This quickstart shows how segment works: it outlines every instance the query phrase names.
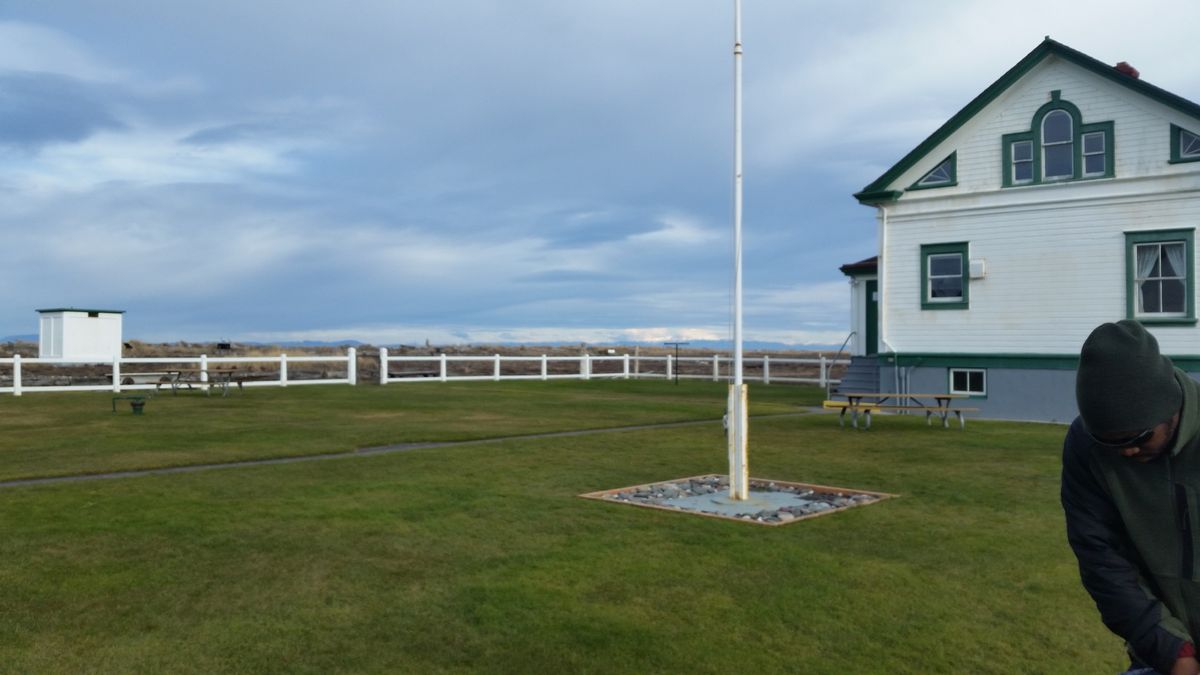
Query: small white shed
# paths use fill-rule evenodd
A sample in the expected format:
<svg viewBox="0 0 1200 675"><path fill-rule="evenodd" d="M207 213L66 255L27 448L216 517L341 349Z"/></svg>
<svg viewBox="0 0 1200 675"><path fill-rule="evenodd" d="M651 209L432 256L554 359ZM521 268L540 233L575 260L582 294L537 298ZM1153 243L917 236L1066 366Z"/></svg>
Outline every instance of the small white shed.
<svg viewBox="0 0 1200 675"><path fill-rule="evenodd" d="M123 311L75 308L52 308L37 310L40 315L39 358L61 359L72 361L86 361L109 362L121 356L123 344L122 319Z"/></svg>

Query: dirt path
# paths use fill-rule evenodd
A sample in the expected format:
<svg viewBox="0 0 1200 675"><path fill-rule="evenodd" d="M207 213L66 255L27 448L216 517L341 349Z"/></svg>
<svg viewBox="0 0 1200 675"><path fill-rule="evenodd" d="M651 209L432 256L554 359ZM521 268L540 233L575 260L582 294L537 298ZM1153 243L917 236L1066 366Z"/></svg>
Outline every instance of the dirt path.
<svg viewBox="0 0 1200 675"><path fill-rule="evenodd" d="M406 443L357 449L346 452L183 466L89 474L82 474L4 481L0 481L0 489L42 485L47 485L151 476L200 472L213 470L361 457L434 448L466 446L517 440L529 440L658 429L720 424L722 420L698 420L693 421L567 431L455 441ZM824 411L820 408L807 408L805 412L754 416L750 419L767 419L793 417Z"/></svg>

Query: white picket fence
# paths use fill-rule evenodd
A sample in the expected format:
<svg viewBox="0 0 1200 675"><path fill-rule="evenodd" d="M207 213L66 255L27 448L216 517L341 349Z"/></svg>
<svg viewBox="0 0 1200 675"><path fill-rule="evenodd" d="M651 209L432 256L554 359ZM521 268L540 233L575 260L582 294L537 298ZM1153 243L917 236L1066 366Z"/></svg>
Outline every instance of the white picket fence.
<svg viewBox="0 0 1200 675"><path fill-rule="evenodd" d="M715 382L732 380L732 358L715 354L710 357L639 356L625 355L594 356L585 354L578 356L542 356L526 357L493 355L463 356L442 354L434 356L390 356L385 348L380 348L380 384L420 382L580 379L710 379ZM833 365L848 365L851 361L820 358L774 358L765 356L743 359L744 381L775 382L818 384L822 387L840 382L828 376ZM771 376L771 365L817 365L819 375L815 378ZM491 374L481 375L451 373L451 363L491 363ZM523 364L538 363L537 373L505 373L504 364ZM703 364L704 374L675 372L683 364ZM570 373L552 373L550 366L557 363L577 364ZM410 364L410 370L392 374L389 364ZM761 364L761 373L746 373L746 367ZM427 369L411 369L413 363ZM605 371L605 364L611 364Z"/></svg>
<svg viewBox="0 0 1200 675"><path fill-rule="evenodd" d="M285 353L277 356L229 357L210 357L206 355L195 357L135 357L114 359L110 362L78 361L57 359L23 358L19 355L0 359L0 369L6 364L11 367L12 381L8 386L0 386L0 393L10 393L18 397L27 392L106 391L117 393L124 391L154 389L161 385L154 383L122 384L123 380L136 376L138 372L128 371L122 377L122 366L134 364L153 364L175 367L163 370L179 370L182 365L187 370L196 370L196 381L202 386L209 381L209 371L226 364L273 364L277 366L278 379L257 380L240 382L239 386L247 387L340 384L357 385L356 350L351 347L346 355L326 356L289 356ZM24 382L22 375L23 366L36 364L61 365L100 365L111 366L111 383L97 384L78 384L30 385ZM347 376L343 378L305 379L288 378L288 364L311 362L345 362Z"/></svg>

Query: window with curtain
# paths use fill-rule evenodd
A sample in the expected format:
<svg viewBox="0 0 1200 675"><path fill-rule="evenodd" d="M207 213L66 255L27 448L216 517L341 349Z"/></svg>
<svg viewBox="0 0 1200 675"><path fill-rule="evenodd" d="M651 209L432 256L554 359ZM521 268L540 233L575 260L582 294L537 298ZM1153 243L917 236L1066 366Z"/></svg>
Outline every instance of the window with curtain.
<svg viewBox="0 0 1200 675"><path fill-rule="evenodd" d="M1126 232L1128 293L1128 317L1146 322L1183 323L1195 323L1194 279L1195 275L1194 229Z"/></svg>
<svg viewBox="0 0 1200 675"><path fill-rule="evenodd" d="M1141 244L1135 247L1138 314L1183 315L1186 308L1186 255L1184 242Z"/></svg>

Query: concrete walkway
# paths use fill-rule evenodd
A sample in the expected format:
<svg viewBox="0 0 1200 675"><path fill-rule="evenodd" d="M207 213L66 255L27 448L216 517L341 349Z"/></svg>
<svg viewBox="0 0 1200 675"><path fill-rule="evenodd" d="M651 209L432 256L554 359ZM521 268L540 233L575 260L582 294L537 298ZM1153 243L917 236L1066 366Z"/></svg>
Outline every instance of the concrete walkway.
<svg viewBox="0 0 1200 675"><path fill-rule="evenodd" d="M159 475L181 474L223 469L294 463L371 456L425 449L467 446L509 441L529 440L684 427L720 424L722 420L698 420L684 422L664 423L508 436L458 441L408 443L362 448L346 452L183 466L89 474L81 474L39 478L0 481L0 489L20 487L130 478ZM805 408L806 412L756 416L751 416L752 420L795 417L817 412L828 412L818 408Z"/></svg>

